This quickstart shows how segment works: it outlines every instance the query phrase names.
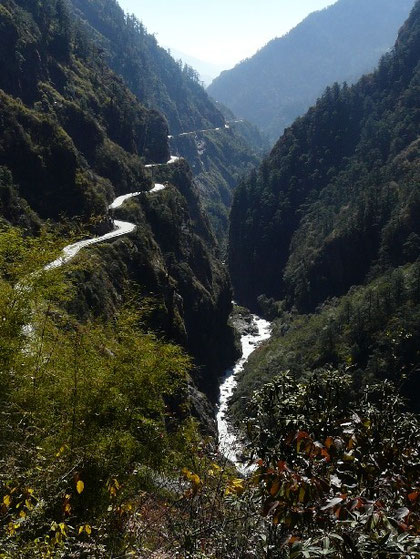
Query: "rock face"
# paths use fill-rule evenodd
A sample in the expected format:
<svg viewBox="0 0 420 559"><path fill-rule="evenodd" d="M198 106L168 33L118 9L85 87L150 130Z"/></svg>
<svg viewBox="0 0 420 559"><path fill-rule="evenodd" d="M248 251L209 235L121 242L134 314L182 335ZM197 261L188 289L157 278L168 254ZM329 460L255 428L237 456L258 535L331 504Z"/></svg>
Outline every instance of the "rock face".
<svg viewBox="0 0 420 559"><path fill-rule="evenodd" d="M298 116L304 114L326 87L336 81L354 83L362 74L372 70L382 55L393 45L399 28L405 20L414 4L414 0L340 0L330 7L312 14L284 37L274 39L252 57L240 63L232 69L224 72L209 86L207 90L212 97L228 106L240 118L244 118L257 125L267 134L273 143Z"/></svg>
<svg viewBox="0 0 420 559"><path fill-rule="evenodd" d="M56 225L77 215L86 228L93 223L96 232L109 228L108 204L116 195L149 190L155 181L169 184L165 190L129 201L115 212L137 225L136 230L124 238L81 252L74 276L76 293L68 308L82 320L87 316L101 315L111 319L121 303L129 297L144 310L145 327L183 345L192 355L196 363L195 378L200 387L213 397L217 392L217 378L234 358L233 336L227 322L231 307L231 294L229 278L219 258L216 242L202 208L186 161L162 167L145 168L144 162L165 162L169 159L168 128L165 119L156 110L145 108L106 64L78 21L71 16L62 0L49 0L35 5L24 0L5 0L0 6L0 42L9 56L0 57L0 205L2 218L13 224L20 224L35 231L47 217Z"/></svg>
<svg viewBox="0 0 420 559"><path fill-rule="evenodd" d="M123 84L95 54L93 45L89 44L86 38L73 41L78 32L66 11L63 3L53 1L34 6L12 1L3 1L0 11L2 50L6 54L0 58L0 72L2 139L0 150L0 165L9 169L20 194L41 217L56 218L61 215L100 215L106 212L107 201L114 194L149 188L150 183L139 157L161 161L168 160L167 127L164 118L155 111L144 108ZM53 22L48 32L44 29L46 13Z"/></svg>
<svg viewBox="0 0 420 559"><path fill-rule="evenodd" d="M171 147L174 151L187 159L191 167L193 178L215 234L222 248L226 248L229 223L229 211L231 207L234 191L241 176L250 170L261 161L261 153L256 149L252 149L240 133L236 133L236 124L231 124L228 128L224 126L216 129L182 136L174 137L170 140Z"/></svg>

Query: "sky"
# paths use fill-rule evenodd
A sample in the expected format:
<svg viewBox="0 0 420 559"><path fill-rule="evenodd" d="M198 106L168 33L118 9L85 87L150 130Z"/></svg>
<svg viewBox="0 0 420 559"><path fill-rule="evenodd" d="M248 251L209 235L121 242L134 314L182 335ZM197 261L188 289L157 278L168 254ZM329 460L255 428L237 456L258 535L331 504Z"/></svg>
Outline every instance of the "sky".
<svg viewBox="0 0 420 559"><path fill-rule="evenodd" d="M155 34L160 45L181 52L217 66L220 70L230 68L245 58L250 56L272 39L283 35L301 21L310 13L335 3L336 0L119 0L121 7L127 12L134 13L144 24L149 32Z"/></svg>

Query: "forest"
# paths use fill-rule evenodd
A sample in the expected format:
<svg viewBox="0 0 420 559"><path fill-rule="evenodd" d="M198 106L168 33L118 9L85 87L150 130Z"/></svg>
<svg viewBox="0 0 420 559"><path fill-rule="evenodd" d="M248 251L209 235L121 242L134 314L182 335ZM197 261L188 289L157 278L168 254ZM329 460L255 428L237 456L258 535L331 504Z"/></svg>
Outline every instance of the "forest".
<svg viewBox="0 0 420 559"><path fill-rule="evenodd" d="M166 119L171 137L170 146L172 152L188 159L204 207L221 248L225 253L227 244L229 212L233 196L233 191L240 176L260 163L262 154L268 150L268 143L258 130L247 122L237 122L234 114L220 104L212 101L202 87L194 69L172 58L168 52L159 45L156 39L134 15L126 15L115 0L104 0L92 2L72 0L71 5L79 23L93 40L101 56L114 71L121 76L131 90L145 106L159 111ZM233 123L226 128L225 121Z"/></svg>
<svg viewBox="0 0 420 559"><path fill-rule="evenodd" d="M420 553L420 426L419 422L420 254L419 128L420 124L420 0L399 32L395 47L381 59L377 69L352 85L330 84L314 106L287 129L264 159L268 144L262 132L207 96L194 70L173 60L136 17L125 14L115 0L0 0L0 559L302 559L328 556L335 559L416 559ZM271 321L271 337L251 354L238 378L227 417L241 444L241 468L225 456L218 441L216 414L221 378L241 358L240 341L254 335L251 311ZM129 233L87 246L60 266L51 266L70 244L95 239L116 229L118 223L129 223Z"/></svg>

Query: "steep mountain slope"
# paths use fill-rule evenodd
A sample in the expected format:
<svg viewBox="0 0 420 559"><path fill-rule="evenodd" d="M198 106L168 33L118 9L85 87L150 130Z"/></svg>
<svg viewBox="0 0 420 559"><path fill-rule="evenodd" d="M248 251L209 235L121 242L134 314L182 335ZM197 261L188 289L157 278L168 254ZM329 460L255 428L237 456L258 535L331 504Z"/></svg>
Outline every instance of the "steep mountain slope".
<svg viewBox="0 0 420 559"><path fill-rule="evenodd" d="M232 202L234 191L239 180L242 177L261 161L263 141L259 142L259 133L255 137L255 142L259 146L250 147L251 143L247 136L252 135L253 129L251 124L238 122L234 119L230 123L212 130L200 131L171 137L170 144L173 152L183 156L189 163L202 201L222 250L226 248L229 223L229 212Z"/></svg>
<svg viewBox="0 0 420 559"><path fill-rule="evenodd" d="M415 0L339 0L336 4L321 11L313 13L285 36L273 40L251 58L244 61L231 70L223 72L208 88L209 95L229 106L240 118L245 118L259 126L274 142L287 126L298 116L303 114L329 84L344 81L353 82L363 74L374 68L380 57L394 43L397 31L408 15Z"/></svg>
<svg viewBox="0 0 420 559"><path fill-rule="evenodd" d="M235 288L240 299L251 303L262 293L280 300L285 297L303 310L312 310L327 297L344 293L351 285L362 282L373 269L402 264L408 260L403 248L411 236L418 234L418 165L419 95L418 83L419 31L417 26L418 4L403 28L393 51L383 58L377 71L365 77L354 86L340 88L337 84L327 90L315 106L287 130L258 171L238 188L232 212L230 239L230 265Z"/></svg>
<svg viewBox="0 0 420 559"><path fill-rule="evenodd" d="M186 158L190 163L205 207L208 212L215 232L222 245L226 245L228 216L233 192L239 176L258 163L264 144L257 133L253 142L249 144L249 133L242 134L242 126L234 126L230 129L225 128L225 118L217 106L208 96L199 82L198 75L191 67L179 65L134 16L126 16L115 0L72 0L71 3L82 24L95 41L102 55L114 71L119 74L142 103L158 110L166 117L172 138L171 143L172 150L178 155ZM185 137L178 136L184 133L213 129L214 133L198 133L195 140L193 135Z"/></svg>
<svg viewBox="0 0 420 559"><path fill-rule="evenodd" d="M145 105L159 109L166 117L172 134L220 126L224 124L223 118L198 82L198 77L190 66L180 67L164 48L159 46L155 37L146 30L142 23L133 16L126 16L115 0L71 0L71 3L89 31L90 36L101 46L105 58L114 71L122 76L130 88Z"/></svg>
<svg viewBox="0 0 420 559"><path fill-rule="evenodd" d="M24 0L2 0L0 7L1 50L0 67L0 123L0 173L2 217L10 223L26 225L35 232L46 217L53 220L53 226L77 215L86 228L92 223L105 231L109 227L108 204L116 194L149 190L153 184L150 171L145 168L144 161L167 161L169 157L168 130L164 118L153 109L146 109L99 57L97 48L67 11L65 2L52 0L37 4ZM203 212L187 164L181 162L164 172L162 179L175 186L164 193L142 201L146 208L141 210L138 202L132 201L133 222L139 227L130 237L96 248L99 257L87 263L87 270L81 275L80 296L68 304L78 317L102 315L110 319L123 299L125 284L131 281L136 285L137 305L151 295L161 302L161 319L150 323L168 337L183 344L195 357L201 385L210 392L217 390L215 378L232 357L233 341L226 324L231 305L229 280L218 258L216 243ZM221 359L214 349L222 344L228 350ZM205 330L200 319L206 315Z"/></svg>
<svg viewBox="0 0 420 559"><path fill-rule="evenodd" d="M166 137L168 128L158 112L143 108L116 76L103 64L94 59L93 48L79 42L72 46L73 29L63 3L34 7L24 2L20 4L4 1L1 5L1 67L0 86L3 91L0 109L2 117L2 138L0 154L0 164L9 168L20 189L20 193L42 217L56 217L61 214L104 214L106 198L111 196L113 189L117 192L149 188L150 180L146 178L140 157L166 161L169 154ZM48 10L52 10L54 25L45 20ZM26 9L32 10L29 18Z"/></svg>
<svg viewBox="0 0 420 559"><path fill-rule="evenodd" d="M361 383L371 378L389 378L402 385L413 406L418 410L419 368L419 334L420 182L420 1L401 30L393 51L383 58L376 72L363 78L351 88L335 85L327 90L315 106L285 132L259 170L251 175L237 190L232 210L229 254L232 277L238 299L261 308L275 319L273 339L256 356L245 372L236 395L236 413L243 414L243 400L253 394L256 386L266 382L281 371L288 370L299 376L318 367L328 365L350 370Z"/></svg>

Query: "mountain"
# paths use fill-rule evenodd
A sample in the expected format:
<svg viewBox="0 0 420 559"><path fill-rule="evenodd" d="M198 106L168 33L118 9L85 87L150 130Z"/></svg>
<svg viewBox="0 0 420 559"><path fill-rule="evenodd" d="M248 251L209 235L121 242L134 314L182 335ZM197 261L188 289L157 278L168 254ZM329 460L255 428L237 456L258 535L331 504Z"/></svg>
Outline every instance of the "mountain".
<svg viewBox="0 0 420 559"><path fill-rule="evenodd" d="M256 131L218 104L225 125L173 136L162 113L142 103L123 78L108 66L106 54L90 28L71 10L68 0L0 0L0 559L218 558L295 559L325 556L360 559L418 555L420 427L417 414L408 411L400 390L417 410L420 325L419 146L419 84L420 0L403 28L393 52L383 59L378 71L351 88L334 85L308 114L295 123L262 164L239 188L232 214L231 243L242 261L266 265L262 272L272 273L284 257L284 278L278 285L250 270L251 289L244 283L238 287L273 320L271 340L254 352L240 380L230 414L247 433L243 452L251 467L237 471L216 436L214 414L219 375L237 357L233 333L226 320L232 308L232 288L188 162L170 156L178 142L199 152L194 164L218 162L220 175L236 151L221 153L242 134L250 139ZM263 323L239 308L232 319L240 324L245 353L251 350ZM227 374L223 383L227 397L235 379ZM258 296L262 278L271 290ZM286 260L282 240L290 247L290 262ZM235 370L242 369L246 356L238 360ZM361 275L360 285L347 287Z"/></svg>
<svg viewBox="0 0 420 559"><path fill-rule="evenodd" d="M171 134L178 134L183 132L223 126L224 120L199 83L198 74L193 68L178 63L169 54L134 16L126 15L115 0L98 0L86 2L82 0L71 0L71 4L90 36L101 47L102 55L113 70L122 76L130 88L143 104L158 109L167 119Z"/></svg>
<svg viewBox="0 0 420 559"><path fill-rule="evenodd" d="M327 86L334 82L355 82L362 74L372 70L380 58L394 43L398 28L402 25L414 3L414 0L340 0L333 5L310 15L284 37L274 39L252 57L240 63L231 70L225 71L209 86L208 91L212 97L228 106L240 118L245 118L260 127L274 142L287 126L308 109Z"/></svg>
<svg viewBox="0 0 420 559"><path fill-rule="evenodd" d="M419 338L420 176L420 86L420 5L418 1L399 34L393 50L382 58L378 68L351 87L335 85L328 87L315 106L288 128L258 170L237 188L231 215L229 261L236 299L276 317L274 338L258 355L245 374L235 398L237 412L243 402L260 385L282 370L291 370L297 375L324 365L348 367L361 379L388 377L403 385L414 407L418 406L413 396L418 390L418 352L416 345Z"/></svg>
<svg viewBox="0 0 420 559"><path fill-rule="evenodd" d="M112 317L123 299L122 287L130 281L137 285L138 303L152 296L161 301L160 321L151 323L151 327L181 344L196 357L196 381L213 396L218 389L215 380L234 353L232 337L226 323L231 307L230 282L218 257L218 248L203 210L187 164L183 160L164 171L146 169L144 161L167 161L169 157L167 121L155 110L146 108L106 64L98 49L61 0L50 0L36 5L25 0L3 0L0 5L0 120L1 124L0 153L1 217L5 225L18 225L37 235L48 219L55 230L78 223L84 228L98 232L111 229L108 203L117 195L149 190L158 178L173 186L155 200L133 201L128 205L133 214L131 221L138 227L130 237L96 248L96 268L83 271L77 299L68 303L78 317L95 316ZM217 362L221 354L206 349L209 344L219 347L226 335L232 342L222 362ZM207 316L205 332L200 326L203 316Z"/></svg>
<svg viewBox="0 0 420 559"><path fill-rule="evenodd" d="M171 148L174 153L189 160L203 203L210 217L211 223L221 245L226 246L228 226L228 216L233 192L239 176L257 164L265 147L263 140L259 144L259 133L249 146L249 134L242 135L242 126L225 127L225 117L200 84L198 73L191 67L175 61L165 49L159 46L154 35L148 33L142 23L133 16L126 15L115 0L97 0L93 1L71 0L71 5L82 26L99 48L101 55L144 105L156 109L166 117L171 135ZM196 131L197 135L180 136L187 133Z"/></svg>
<svg viewBox="0 0 420 559"><path fill-rule="evenodd" d="M232 306L231 284L187 162L170 159L168 120L155 109L145 106L107 63L98 42L92 40L65 0L0 0L0 282L0 404L3 411L0 420L1 469L0 496L0 555L20 559L39 557L106 557L128 553L125 528L120 523L130 500L146 489L156 503L165 491L160 486L178 478L180 467L190 464L191 450L215 430L210 401L217 398L219 375L233 362L237 352L228 319ZM225 123L198 84L197 88L216 117L215 123L200 115L199 126ZM75 257L63 263L62 249ZM81 242L85 243L79 254L73 249ZM110 203L123 196L122 206Z"/></svg>
<svg viewBox="0 0 420 559"><path fill-rule="evenodd" d="M171 56L177 60L182 60L186 64L194 68L198 72L201 83L202 81L206 87L221 73L222 69L221 65L216 64L202 60L185 53L173 48L168 47L168 51Z"/></svg>

